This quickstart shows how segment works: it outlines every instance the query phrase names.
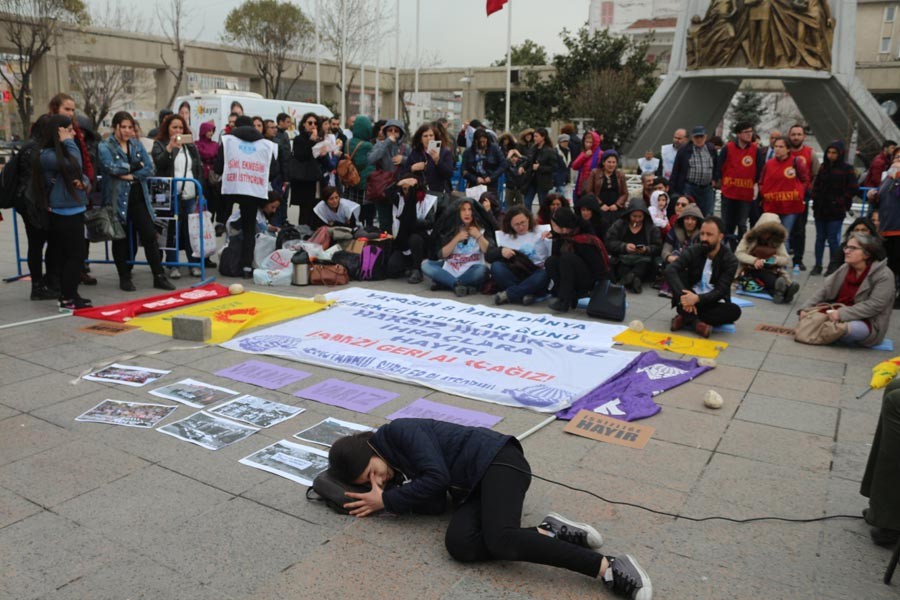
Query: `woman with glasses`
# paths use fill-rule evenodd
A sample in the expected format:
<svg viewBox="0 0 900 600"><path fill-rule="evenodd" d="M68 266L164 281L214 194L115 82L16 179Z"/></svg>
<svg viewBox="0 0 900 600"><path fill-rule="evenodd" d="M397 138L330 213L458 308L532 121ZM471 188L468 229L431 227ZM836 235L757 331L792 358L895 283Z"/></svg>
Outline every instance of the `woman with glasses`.
<svg viewBox="0 0 900 600"><path fill-rule="evenodd" d="M317 183L322 179L322 168L313 153L313 147L323 138L320 134L318 117L312 112L303 115L300 130L293 140L292 155L292 179L290 184L291 194L291 205L300 207L298 223L302 224L311 225L314 218L314 208L318 201L316 194Z"/></svg>
<svg viewBox="0 0 900 600"><path fill-rule="evenodd" d="M876 346L882 342L887 332L895 295L894 274L887 265L885 250L880 239L874 236L860 233L852 233L843 249L845 263L831 275L825 278L824 283L810 299L807 306L799 312L801 320L806 312L820 309L821 303L840 304L844 306L827 312L828 318L842 325L846 333L838 340L843 343L854 343L867 347Z"/></svg>

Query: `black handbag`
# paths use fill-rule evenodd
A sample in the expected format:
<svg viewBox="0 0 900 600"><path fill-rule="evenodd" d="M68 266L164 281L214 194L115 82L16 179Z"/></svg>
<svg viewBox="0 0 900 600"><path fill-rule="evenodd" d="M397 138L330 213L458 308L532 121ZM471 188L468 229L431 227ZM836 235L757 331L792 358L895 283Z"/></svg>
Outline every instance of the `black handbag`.
<svg viewBox="0 0 900 600"><path fill-rule="evenodd" d="M369 485L363 486L352 484L346 484L334 477L326 470L321 473L314 479L312 487L308 488L306 492L306 498L309 500L316 500L324 502L328 507L337 512L343 514L349 514L349 511L342 505L356 501L344 495L346 492L361 493L366 493L372 490Z"/></svg>
<svg viewBox="0 0 900 600"><path fill-rule="evenodd" d="M125 230L118 218L117 212L114 206L110 205L90 209L85 212L84 222L89 241L93 242L112 241L124 239L127 236Z"/></svg>
<svg viewBox="0 0 900 600"><path fill-rule="evenodd" d="M590 317L621 322L625 320L626 306L626 296L624 287L620 285L611 284L608 280L597 285L591 294L588 306L586 312Z"/></svg>

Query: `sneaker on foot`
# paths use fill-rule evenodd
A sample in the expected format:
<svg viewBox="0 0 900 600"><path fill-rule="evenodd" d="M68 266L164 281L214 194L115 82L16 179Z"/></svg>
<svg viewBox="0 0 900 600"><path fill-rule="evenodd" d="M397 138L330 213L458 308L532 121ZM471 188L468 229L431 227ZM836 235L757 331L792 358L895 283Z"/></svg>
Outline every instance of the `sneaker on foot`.
<svg viewBox="0 0 900 600"><path fill-rule="evenodd" d="M59 295L58 290L52 290L42 284L33 284L30 295L30 300L34 301L58 299Z"/></svg>
<svg viewBox="0 0 900 600"><path fill-rule="evenodd" d="M131 278L129 277L120 277L119 282L119 287L121 291L131 292L136 291L136 288Z"/></svg>
<svg viewBox="0 0 900 600"><path fill-rule="evenodd" d="M551 512L544 518L538 526L538 528L551 533L558 539L590 549L599 549L603 542L601 534L594 528L588 524L574 521L567 518L555 512Z"/></svg>
<svg viewBox="0 0 900 600"><path fill-rule="evenodd" d="M74 299L61 299L59 302L59 307L61 311L70 311L79 309L92 307L92 304L90 300L76 295Z"/></svg>
<svg viewBox="0 0 900 600"><path fill-rule="evenodd" d="M603 577L604 582L610 590L631 600L652 600L652 586L649 576L631 555L623 555L618 557L606 556L609 565Z"/></svg>
<svg viewBox="0 0 900 600"><path fill-rule="evenodd" d="M823 271L822 266L820 265L815 265L810 272L810 276L815 276L822 275Z"/></svg>
<svg viewBox="0 0 900 600"><path fill-rule="evenodd" d="M805 271L808 269L802 261L797 263L793 266L801 271Z"/></svg>
<svg viewBox="0 0 900 600"><path fill-rule="evenodd" d="M454 292L457 297L463 297L469 295L469 287L462 285L458 285L454 287Z"/></svg>
<svg viewBox="0 0 900 600"><path fill-rule="evenodd" d="M535 296L531 294L527 294L523 296L522 300L522 304L525 306L529 306L535 303Z"/></svg>
<svg viewBox="0 0 900 600"><path fill-rule="evenodd" d="M201 269L197 267L191 267L190 270L190 275L193 277L200 277L201 275Z"/></svg>
<svg viewBox="0 0 900 600"><path fill-rule="evenodd" d="M153 287L159 289L165 290L172 291L176 289L169 279L163 274L159 274L154 276L153 281Z"/></svg>
<svg viewBox="0 0 900 600"><path fill-rule="evenodd" d="M505 291L501 291L494 295L494 305L500 305L505 304L509 302L509 299Z"/></svg>
<svg viewBox="0 0 900 600"><path fill-rule="evenodd" d="M410 273L407 280L409 284L417 284L423 282L423 276L422 271L418 269L413 269Z"/></svg>
<svg viewBox="0 0 900 600"><path fill-rule="evenodd" d="M170 279L174 279L176 280L181 278L181 273L179 268L178 267L174 267L169 269L168 274L168 278Z"/></svg>

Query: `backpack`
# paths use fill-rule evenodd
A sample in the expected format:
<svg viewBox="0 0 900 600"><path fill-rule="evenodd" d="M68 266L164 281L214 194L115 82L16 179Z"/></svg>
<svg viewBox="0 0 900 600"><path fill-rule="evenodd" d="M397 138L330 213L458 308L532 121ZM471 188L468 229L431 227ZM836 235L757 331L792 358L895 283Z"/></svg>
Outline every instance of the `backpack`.
<svg viewBox="0 0 900 600"><path fill-rule="evenodd" d="M0 173L0 208L13 208L18 200L19 175L22 151L16 149L12 154Z"/></svg>
<svg viewBox="0 0 900 600"><path fill-rule="evenodd" d="M349 156L344 155L338 163L336 169L336 173L339 179L345 186L352 187L359 185L361 178L359 173L353 162L353 158L360 146L360 142Z"/></svg>
<svg viewBox="0 0 900 600"><path fill-rule="evenodd" d="M282 249L285 242L291 240L299 240L303 239L301 231L296 227L286 223L279 231L277 235L275 249L278 250Z"/></svg>
<svg viewBox="0 0 900 600"><path fill-rule="evenodd" d="M227 245L223 249L219 258L218 270L221 275L229 277L238 277L242 276L243 272L241 265L241 245L240 240L235 240Z"/></svg>

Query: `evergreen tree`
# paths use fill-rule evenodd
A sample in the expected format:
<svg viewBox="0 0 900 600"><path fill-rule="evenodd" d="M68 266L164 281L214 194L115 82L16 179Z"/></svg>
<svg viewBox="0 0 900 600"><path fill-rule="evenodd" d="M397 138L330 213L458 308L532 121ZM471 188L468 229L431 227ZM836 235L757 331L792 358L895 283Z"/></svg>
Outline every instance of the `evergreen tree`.
<svg viewBox="0 0 900 600"><path fill-rule="evenodd" d="M729 120L733 123L746 122L751 124L755 130L760 123L765 112L765 108L763 105L763 94L751 91L743 91L736 95L729 112Z"/></svg>

